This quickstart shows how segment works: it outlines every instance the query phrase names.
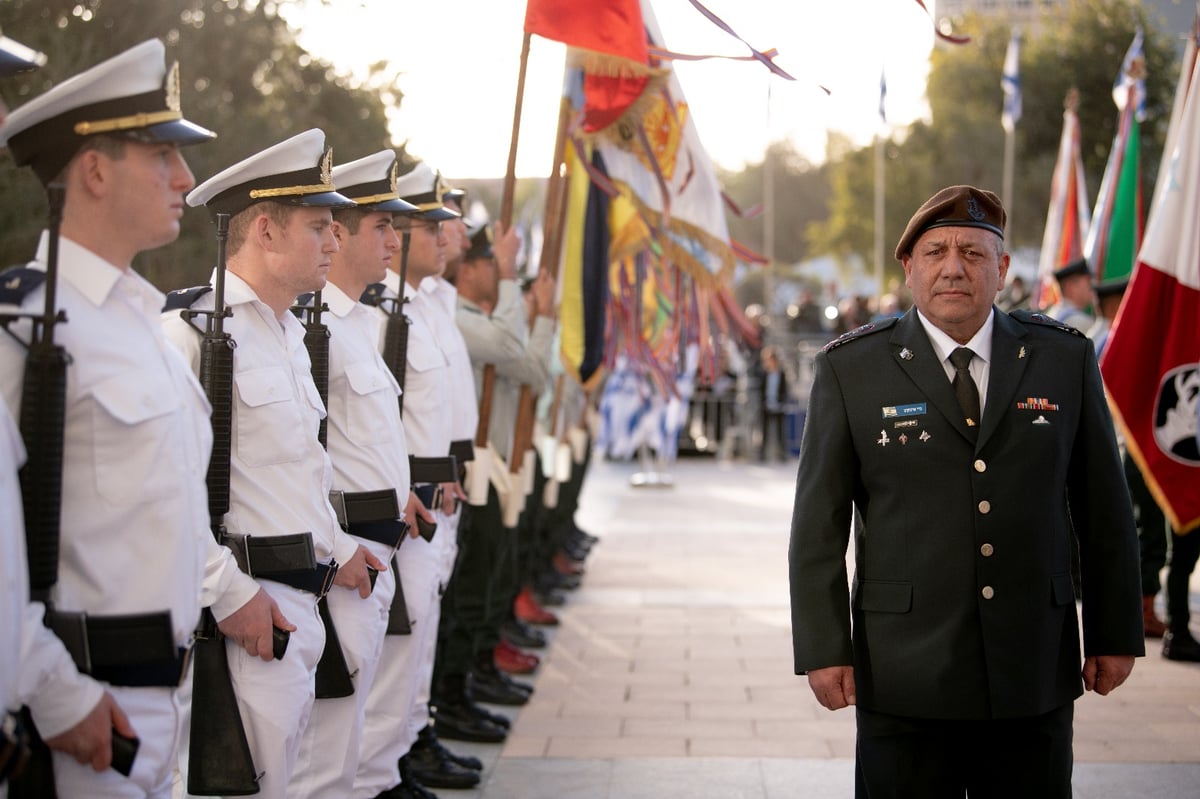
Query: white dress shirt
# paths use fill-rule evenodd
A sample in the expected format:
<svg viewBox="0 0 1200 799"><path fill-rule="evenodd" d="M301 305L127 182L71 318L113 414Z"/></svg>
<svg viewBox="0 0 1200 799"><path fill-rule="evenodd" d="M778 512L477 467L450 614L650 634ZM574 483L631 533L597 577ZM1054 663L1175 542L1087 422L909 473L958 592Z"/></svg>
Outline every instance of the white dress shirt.
<svg viewBox="0 0 1200 799"><path fill-rule="evenodd" d="M439 300L438 307L439 313L430 315L438 340L446 353L450 364L451 396L451 440L473 440L478 426L478 406L476 380L466 342L456 323L457 291L454 285L441 278L423 280L421 287L423 291L428 291Z"/></svg>
<svg viewBox="0 0 1200 799"><path fill-rule="evenodd" d="M398 411L399 386L377 350L382 319L376 310L349 297L331 282L321 294L330 309L325 319L330 332L328 452L333 466L333 488L349 492L371 491L389 488L396 489L401 509L407 503L410 484L410 471L405 433Z"/></svg>
<svg viewBox="0 0 1200 799"><path fill-rule="evenodd" d="M333 481L329 458L316 435L325 410L312 378L310 360L304 344L304 327L290 312L279 318L238 275L228 271L225 277L225 301L232 314L223 325L234 341L234 392L231 452L230 507L224 521L230 535L271 536L311 532L316 561L346 563L357 552L357 543L342 531L327 498ZM163 325L169 338L183 351L195 370L199 367L202 337L177 311L164 314ZM226 559L219 570L210 570L209 580L222 581L230 577L229 569L237 566ZM211 291L195 302L194 309L212 310L214 301ZM223 618L215 601L214 614Z"/></svg>
<svg viewBox="0 0 1200 799"><path fill-rule="evenodd" d="M161 331L159 316L164 296L135 272L121 270L65 237L59 245L59 276L56 301L68 320L54 329L55 340L69 352L65 410L59 574L51 595L56 609L102 615L169 612L176 644L187 645L198 619L209 529L205 474L212 443L207 401L197 381ZM63 695L50 688L29 699L42 734L50 735L74 725L91 706L63 707ZM0 391L14 414L19 414L26 350L9 336L0 336ZM26 298L22 310L42 313L45 289L38 288ZM33 268L44 269L49 240L43 232ZM12 327L23 340L28 340L29 324L21 321Z"/></svg>
<svg viewBox="0 0 1200 799"><path fill-rule="evenodd" d="M974 355L969 366L969 371L977 386L980 400L980 414L981 418L985 410L990 370L994 313L994 309L979 330L975 334L964 346L973 351ZM918 318L929 337L934 350L938 356L949 381L953 382L956 370L949 358L951 353L960 346L955 340L938 328L922 314L918 310Z"/></svg>

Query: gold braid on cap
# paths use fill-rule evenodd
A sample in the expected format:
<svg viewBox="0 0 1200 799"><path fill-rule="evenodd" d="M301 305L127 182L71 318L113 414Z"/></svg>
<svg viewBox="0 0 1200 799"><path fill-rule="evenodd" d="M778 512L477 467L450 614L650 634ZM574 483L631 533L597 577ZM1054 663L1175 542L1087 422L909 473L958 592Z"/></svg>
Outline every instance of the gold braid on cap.
<svg viewBox="0 0 1200 799"><path fill-rule="evenodd" d="M164 82L165 98L165 111L145 112L107 119L90 121L81 121L75 124L74 131L77 135L84 136L126 130L139 129L166 122L181 120L179 63L176 61L168 71Z"/></svg>
<svg viewBox="0 0 1200 799"><path fill-rule="evenodd" d="M346 195L358 205L362 205L378 203L399 199L397 187L397 175L398 165L394 160L390 170L389 178L390 192L360 197L352 197Z"/></svg>
<svg viewBox="0 0 1200 799"><path fill-rule="evenodd" d="M331 176L332 166L332 147L328 147L319 164L321 184L315 184L270 188L252 189L249 193L250 199L260 199L276 197L296 196L335 191Z"/></svg>

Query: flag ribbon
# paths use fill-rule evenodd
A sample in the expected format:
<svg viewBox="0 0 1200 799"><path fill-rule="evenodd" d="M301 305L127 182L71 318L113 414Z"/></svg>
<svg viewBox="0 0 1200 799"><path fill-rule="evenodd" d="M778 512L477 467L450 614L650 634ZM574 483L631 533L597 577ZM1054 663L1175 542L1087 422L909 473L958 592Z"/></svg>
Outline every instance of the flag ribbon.
<svg viewBox="0 0 1200 799"><path fill-rule="evenodd" d="M697 10L719 28L748 47L752 53L750 57L761 62L773 73L787 80L794 80L796 79L773 62L773 56L777 53L773 50L765 52L759 51L738 35L731 27L703 5L697 0L688 0Z"/></svg>

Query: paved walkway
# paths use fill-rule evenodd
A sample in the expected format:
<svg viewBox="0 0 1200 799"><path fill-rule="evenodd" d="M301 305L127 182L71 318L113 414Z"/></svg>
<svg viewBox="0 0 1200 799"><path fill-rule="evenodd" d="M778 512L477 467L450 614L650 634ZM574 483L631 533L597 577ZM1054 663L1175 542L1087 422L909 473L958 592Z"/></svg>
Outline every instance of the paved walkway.
<svg viewBox="0 0 1200 799"><path fill-rule="evenodd" d="M706 458L681 460L671 468L674 487L629 487L635 464L594 462L578 518L583 527L603 537L589 559L582 587L570 594L536 677L534 698L515 715L511 735L502 747L451 742L453 749L476 754L487 762L483 787L473 791L438 791L444 797L482 799L735 799L836 798L852 796L853 712L827 712L813 700L805 679L792 675L786 557L795 465L722 464ZM1081 799L1193 799L1200 796L1200 666L1165 662L1152 641L1149 656L1139 661L1129 682L1107 699L1088 694L1077 704L1075 795Z"/></svg>

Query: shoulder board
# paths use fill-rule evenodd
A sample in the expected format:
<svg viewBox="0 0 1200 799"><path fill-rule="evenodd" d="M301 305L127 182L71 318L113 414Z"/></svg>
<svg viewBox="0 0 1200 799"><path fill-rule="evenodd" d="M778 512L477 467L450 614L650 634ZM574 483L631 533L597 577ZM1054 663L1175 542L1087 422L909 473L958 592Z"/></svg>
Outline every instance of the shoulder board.
<svg viewBox="0 0 1200 799"><path fill-rule="evenodd" d="M314 296L314 292L308 292L297 296L295 301L290 310L297 319L302 319L302 315L306 308L311 308Z"/></svg>
<svg viewBox="0 0 1200 799"><path fill-rule="evenodd" d="M897 321L894 316L866 324L845 333L828 343L822 348L822 352L828 352L844 344L870 334L890 328Z"/></svg>
<svg viewBox="0 0 1200 799"><path fill-rule="evenodd" d="M176 311L192 307L201 297L214 290L209 284L195 287L171 291L166 296L163 312Z"/></svg>
<svg viewBox="0 0 1200 799"><path fill-rule="evenodd" d="M378 306L384 297L386 287L384 283L374 283L369 285L360 297L359 301L367 305Z"/></svg>
<svg viewBox="0 0 1200 799"><path fill-rule="evenodd" d="M14 266L0 273L0 304L19 306L23 303L26 297L44 283L46 278L46 272L23 266Z"/></svg>
<svg viewBox="0 0 1200 799"><path fill-rule="evenodd" d="M1035 324L1063 331L1077 336L1086 338L1086 334L1076 328L1044 314L1025 310L1016 310L1009 312L1010 316L1019 322L1026 324Z"/></svg>
<svg viewBox="0 0 1200 799"><path fill-rule="evenodd" d="M457 311L469 313L477 315L485 315L482 309L476 306L463 304L460 303L457 308Z"/></svg>

